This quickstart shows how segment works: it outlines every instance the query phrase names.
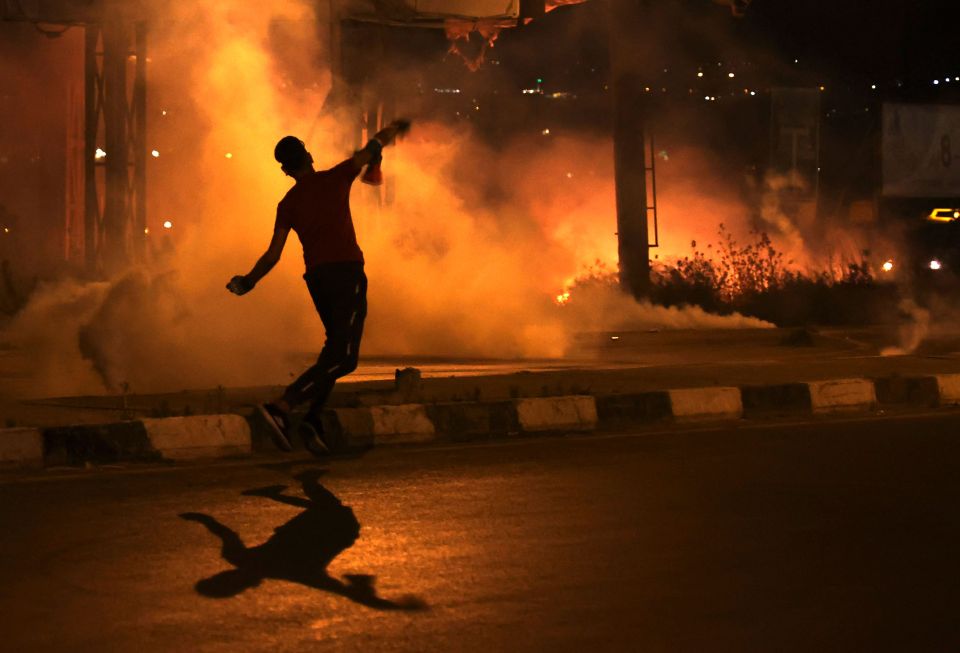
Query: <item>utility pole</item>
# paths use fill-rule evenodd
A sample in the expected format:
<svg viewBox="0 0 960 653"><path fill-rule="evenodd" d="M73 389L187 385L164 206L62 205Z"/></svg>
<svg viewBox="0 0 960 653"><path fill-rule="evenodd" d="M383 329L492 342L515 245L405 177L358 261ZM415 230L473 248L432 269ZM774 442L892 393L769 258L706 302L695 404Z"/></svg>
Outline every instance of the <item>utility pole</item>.
<svg viewBox="0 0 960 653"><path fill-rule="evenodd" d="M652 20L649 9L650 0L609 0L609 49L614 111L613 127L620 287L638 299L649 297L651 283L650 276L648 215L649 211L646 156L647 144L646 133L649 109L643 74L649 72L654 54L651 38L647 38Z"/></svg>

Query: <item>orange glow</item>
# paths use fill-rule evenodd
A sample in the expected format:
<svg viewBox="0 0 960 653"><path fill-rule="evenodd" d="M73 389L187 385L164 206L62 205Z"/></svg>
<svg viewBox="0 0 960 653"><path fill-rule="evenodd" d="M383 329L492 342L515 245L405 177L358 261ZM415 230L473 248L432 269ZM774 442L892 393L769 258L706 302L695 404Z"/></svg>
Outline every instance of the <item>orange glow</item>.
<svg viewBox="0 0 960 653"><path fill-rule="evenodd" d="M449 52L461 58L468 69L475 72L481 67L485 60L485 56L488 49L493 47L502 29L514 26L516 21L492 19L469 20L461 19L449 19L444 22L444 27L447 39L450 41ZM483 46L474 54L468 53L465 48L472 32L476 32L483 38Z"/></svg>
<svg viewBox="0 0 960 653"><path fill-rule="evenodd" d="M549 13L555 9L562 6L579 4L587 0L547 0L545 4L545 12Z"/></svg>
<svg viewBox="0 0 960 653"><path fill-rule="evenodd" d="M133 393L199 387L283 384L295 370L289 354L320 350L324 333L302 283L303 264L296 239L289 239L284 256L267 281L248 297L236 298L222 288L231 275L247 272L271 240L277 202L292 184L270 154L279 136L290 133L303 138L321 170L342 161L351 145L339 145L353 125L335 116L317 115L330 87L329 70L316 70L323 51L316 38L321 3L276 0L268 11L240 0L199 0L163 6L164 16L151 33L153 111L178 98L169 120L151 122L151 147L177 159L177 166L160 166L151 182L149 215L178 217L176 235L171 220L153 222L152 266L97 284L64 284L48 291L17 323L33 343L38 324L52 324L43 307L71 306L69 324L58 324L44 350L52 371L33 394L54 396L102 392L90 362L77 352L77 330L84 328L92 351L103 351L104 387L128 382ZM365 329L364 352L370 355L438 353L448 355L507 357L562 357L574 333L585 330L621 331L643 325L683 328L763 326L759 321L709 315L697 309L666 309L637 303L608 284L576 285L576 279L608 278L618 270L612 140L554 129L541 136L544 123L532 123L528 134L492 149L462 126L417 122L405 142L384 152L384 167L396 180L394 201L381 204L368 188L357 183L352 194L353 216L367 263L371 316ZM740 236L750 214L719 162L692 148L670 144L670 156L657 163L661 248L651 252L663 262L690 254L690 239L713 242L720 222ZM314 87L291 84L288 73L299 66L304 78L321 80ZM186 137L196 144L195 156L181 157L174 147ZM473 166L458 179L447 171L464 171L463 161L492 161L495 165ZM803 243L788 234L786 250L802 252ZM480 190L492 187L505 190L496 203ZM278 24L293 32L270 39Z"/></svg>

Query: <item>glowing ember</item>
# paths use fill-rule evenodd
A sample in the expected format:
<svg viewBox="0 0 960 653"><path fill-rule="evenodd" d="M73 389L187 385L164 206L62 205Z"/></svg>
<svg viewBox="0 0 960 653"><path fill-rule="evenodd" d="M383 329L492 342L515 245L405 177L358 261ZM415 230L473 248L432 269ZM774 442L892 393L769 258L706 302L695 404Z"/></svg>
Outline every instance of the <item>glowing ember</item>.
<svg viewBox="0 0 960 653"><path fill-rule="evenodd" d="M148 235L150 232L149 228L145 228L143 233Z"/></svg>
<svg viewBox="0 0 960 653"><path fill-rule="evenodd" d="M450 43L449 52L461 58L469 70L476 72L483 63L487 50L493 47L503 27L512 27L516 22L494 19L467 20L463 19L447 19L444 24L447 39ZM476 33L476 37L472 37L472 33Z"/></svg>
<svg viewBox="0 0 960 653"><path fill-rule="evenodd" d="M559 305L564 305L568 303L570 299L570 292L565 292L556 296L555 302Z"/></svg>
<svg viewBox="0 0 960 653"><path fill-rule="evenodd" d="M95 152L95 159L96 159L100 160L105 158L107 154L106 153L103 149L99 148L97 148Z"/></svg>
<svg viewBox="0 0 960 653"><path fill-rule="evenodd" d="M225 158L230 159L234 158L233 157L233 155L231 152L227 152L226 154L225 152Z"/></svg>
<svg viewBox="0 0 960 653"><path fill-rule="evenodd" d="M892 260L886 260L882 265L882 270L885 272L889 272L893 270L894 266L894 264Z"/></svg>
<svg viewBox="0 0 960 653"><path fill-rule="evenodd" d="M159 151L155 149L151 151L151 156L155 158L158 158L160 155Z"/></svg>
<svg viewBox="0 0 960 653"><path fill-rule="evenodd" d="M541 134L547 136L545 135L549 135L551 133L549 128L547 128L542 130Z"/></svg>
<svg viewBox="0 0 960 653"><path fill-rule="evenodd" d="M171 229L173 225L173 223L169 220L167 220L162 223L163 228L167 229Z"/></svg>
<svg viewBox="0 0 960 653"><path fill-rule="evenodd" d="M932 270L936 271L941 269L942 268L942 264L939 260L935 259L934 259L929 262L929 268Z"/></svg>

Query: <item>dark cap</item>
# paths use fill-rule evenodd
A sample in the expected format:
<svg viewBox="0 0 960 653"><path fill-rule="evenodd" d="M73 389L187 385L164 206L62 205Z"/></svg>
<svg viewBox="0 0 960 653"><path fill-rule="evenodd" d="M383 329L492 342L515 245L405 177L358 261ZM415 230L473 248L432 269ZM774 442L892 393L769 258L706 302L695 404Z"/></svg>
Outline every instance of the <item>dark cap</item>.
<svg viewBox="0 0 960 653"><path fill-rule="evenodd" d="M303 142L299 139L293 136L286 136L277 143L274 153L275 158L284 168L291 169L299 168L305 162L307 155L307 151Z"/></svg>

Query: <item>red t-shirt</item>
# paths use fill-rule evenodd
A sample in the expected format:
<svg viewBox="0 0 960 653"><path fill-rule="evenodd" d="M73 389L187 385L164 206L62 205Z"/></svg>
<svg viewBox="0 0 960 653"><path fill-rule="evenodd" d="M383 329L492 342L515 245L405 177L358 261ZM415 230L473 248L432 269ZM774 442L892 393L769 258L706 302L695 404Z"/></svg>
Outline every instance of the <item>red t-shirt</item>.
<svg viewBox="0 0 960 653"><path fill-rule="evenodd" d="M357 242L349 204L351 186L359 172L350 158L330 169L316 172L298 181L278 204L275 228L291 229L296 232L303 247L305 265L308 270L320 264L334 262L363 261L363 254Z"/></svg>

